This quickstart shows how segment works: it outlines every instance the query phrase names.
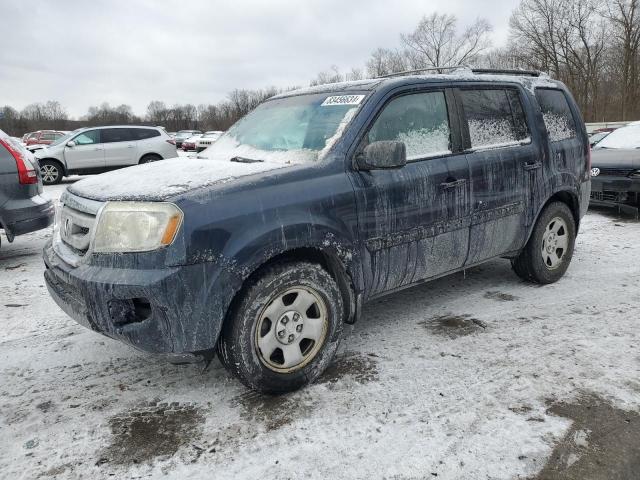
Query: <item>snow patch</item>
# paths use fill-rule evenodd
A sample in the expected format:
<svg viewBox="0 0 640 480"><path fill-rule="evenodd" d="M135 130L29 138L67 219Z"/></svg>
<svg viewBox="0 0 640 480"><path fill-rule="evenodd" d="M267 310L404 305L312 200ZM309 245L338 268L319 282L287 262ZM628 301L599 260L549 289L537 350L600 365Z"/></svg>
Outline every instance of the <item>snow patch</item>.
<svg viewBox="0 0 640 480"><path fill-rule="evenodd" d="M551 141L559 141L575 137L576 133L574 128L570 124L567 118L561 115L555 114L551 112L543 113L544 122Z"/></svg>
<svg viewBox="0 0 640 480"><path fill-rule="evenodd" d="M447 124L444 123L436 128L432 129L425 128L408 132L401 132L398 136L397 140L405 143L407 152L407 159L411 160L425 157L425 155L442 155L451 153L449 149L449 129Z"/></svg>

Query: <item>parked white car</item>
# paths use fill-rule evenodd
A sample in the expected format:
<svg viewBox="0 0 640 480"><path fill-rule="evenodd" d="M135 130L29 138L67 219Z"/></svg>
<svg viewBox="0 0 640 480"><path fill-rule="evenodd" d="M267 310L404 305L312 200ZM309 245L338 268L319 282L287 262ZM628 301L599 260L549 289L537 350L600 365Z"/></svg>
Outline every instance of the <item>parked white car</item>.
<svg viewBox="0 0 640 480"><path fill-rule="evenodd" d="M170 158L175 158L177 154L174 140L162 128L137 126L108 126L83 128L70 133L48 146L33 153L39 163L44 184L57 184L66 176L74 174L94 174L129 166Z"/></svg>
<svg viewBox="0 0 640 480"><path fill-rule="evenodd" d="M196 149L198 153L204 150L210 146L222 136L224 132L222 131L206 131L196 142Z"/></svg>

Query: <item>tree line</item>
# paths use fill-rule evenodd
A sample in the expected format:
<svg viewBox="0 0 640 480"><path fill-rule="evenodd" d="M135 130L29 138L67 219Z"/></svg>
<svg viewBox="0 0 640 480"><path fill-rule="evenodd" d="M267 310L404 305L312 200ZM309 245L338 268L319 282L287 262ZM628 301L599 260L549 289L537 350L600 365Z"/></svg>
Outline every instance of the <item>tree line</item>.
<svg viewBox="0 0 640 480"><path fill-rule="evenodd" d="M169 131L176 131L184 129L215 130L226 130L239 119L265 100L281 91L274 87L265 89L251 90L237 89L228 94L226 99L216 104L201 104L197 106L190 104L176 104L170 107L161 101L151 101L144 116L135 115L130 105L112 106L107 102L89 108L86 115L77 120L71 119L64 108L56 101L49 101L45 103L33 103L19 111L10 106L0 107L0 128L9 134L17 136L25 133L43 129L64 130L73 130L80 127L109 125L140 124L144 125L163 126Z"/></svg>
<svg viewBox="0 0 640 480"><path fill-rule="evenodd" d="M491 38L493 28L489 21L481 18L461 29L456 17L448 14L434 13L424 16L411 32L400 34L400 48L378 47L363 64L343 73L335 66L319 73L310 82L311 86L321 84L375 77L409 70L467 65L494 68L540 70L565 83L573 93L587 121L640 120L640 0L522 0L510 18L508 44L493 49ZM224 130L265 100L284 90L273 87L255 90L235 89L224 100L215 104L178 104L170 106L161 101L151 101L144 116L136 116L129 105L112 106L107 103L89 108L86 115L78 120L70 119L64 107L55 101L31 104L19 111L9 106L0 107L0 129L14 135L45 128L69 130L82 126L121 124L137 124L160 125L171 131L185 129Z"/></svg>

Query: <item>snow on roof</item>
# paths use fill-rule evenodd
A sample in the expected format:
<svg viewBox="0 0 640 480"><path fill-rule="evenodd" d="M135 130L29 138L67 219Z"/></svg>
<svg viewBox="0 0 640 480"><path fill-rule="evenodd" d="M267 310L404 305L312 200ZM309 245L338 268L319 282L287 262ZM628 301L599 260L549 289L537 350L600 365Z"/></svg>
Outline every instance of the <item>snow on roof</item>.
<svg viewBox="0 0 640 480"><path fill-rule="evenodd" d="M443 74L434 73L420 74L411 74L371 79L324 84L290 91L272 97L272 99L301 95L320 93L329 93L342 91L373 90L382 85L391 84L415 83L421 81L435 82L462 81L517 83L533 92L534 88L557 88L561 83L544 74L539 76L487 73L475 73L470 69L462 69L453 73Z"/></svg>

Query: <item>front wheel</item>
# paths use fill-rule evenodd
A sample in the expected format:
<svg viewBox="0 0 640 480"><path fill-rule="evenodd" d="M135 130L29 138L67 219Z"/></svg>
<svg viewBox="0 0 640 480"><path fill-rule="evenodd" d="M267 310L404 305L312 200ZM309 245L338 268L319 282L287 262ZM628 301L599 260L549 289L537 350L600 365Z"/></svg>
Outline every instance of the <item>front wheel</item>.
<svg viewBox="0 0 640 480"><path fill-rule="evenodd" d="M315 380L329 365L337 349L342 331L343 307L342 298L336 282L320 265L304 262L293 262L268 267L251 282L233 308L225 323L218 345L218 352L223 365L248 387L263 393L277 394L295 390Z"/></svg>
<svg viewBox="0 0 640 480"><path fill-rule="evenodd" d="M575 221L572 213L566 204L559 202L553 202L548 205L541 214L538 219L528 243L518 257L512 261L512 266L517 275L526 280L542 284L547 284L555 282L561 278L568 268L573 255L576 233Z"/></svg>

